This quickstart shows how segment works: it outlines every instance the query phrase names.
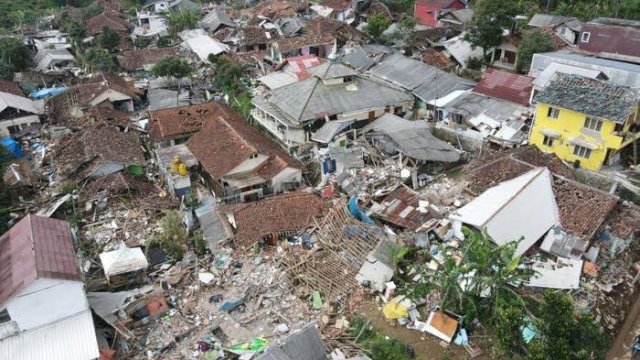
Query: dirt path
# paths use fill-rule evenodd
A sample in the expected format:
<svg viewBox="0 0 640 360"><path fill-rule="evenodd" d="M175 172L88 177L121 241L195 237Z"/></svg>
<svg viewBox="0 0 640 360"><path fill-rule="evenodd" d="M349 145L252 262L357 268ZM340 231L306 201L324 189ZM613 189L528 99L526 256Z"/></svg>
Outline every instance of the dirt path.
<svg viewBox="0 0 640 360"><path fill-rule="evenodd" d="M387 321L382 313L374 303L367 301L360 306L359 310L362 314L371 319L373 327L385 334L398 339L405 344L411 346L414 350L417 359L428 360L441 360L445 354L451 359L462 360L471 358L463 348L452 343L446 348L439 344L439 340L431 335L414 330L411 330L398 325L394 326ZM479 356L473 360L489 360L488 356Z"/></svg>
<svg viewBox="0 0 640 360"><path fill-rule="evenodd" d="M635 301L627 315L625 322L619 332L607 354L607 360L616 360L631 359L631 353L630 349L635 337L640 333L640 296L637 296Z"/></svg>

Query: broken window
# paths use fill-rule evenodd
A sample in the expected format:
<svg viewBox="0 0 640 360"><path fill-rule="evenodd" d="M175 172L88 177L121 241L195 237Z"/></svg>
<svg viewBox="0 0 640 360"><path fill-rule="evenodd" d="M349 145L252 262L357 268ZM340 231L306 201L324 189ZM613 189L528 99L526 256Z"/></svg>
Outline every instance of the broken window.
<svg viewBox="0 0 640 360"><path fill-rule="evenodd" d="M554 146L553 145L554 140L553 138L548 136L544 136L543 139L543 145L550 147Z"/></svg>
<svg viewBox="0 0 640 360"><path fill-rule="evenodd" d="M573 154L576 156L586 159L589 159L591 154L591 149L582 146L576 145L575 144Z"/></svg>
<svg viewBox="0 0 640 360"><path fill-rule="evenodd" d="M587 117L586 117L584 125L584 127L595 131L600 131L602 127L602 121L598 119Z"/></svg>
<svg viewBox="0 0 640 360"><path fill-rule="evenodd" d="M559 109L551 107L549 107L547 116L550 118L552 118L557 119L559 116Z"/></svg>
<svg viewBox="0 0 640 360"><path fill-rule="evenodd" d="M11 318L6 308L0 311L0 323L3 323L11 321Z"/></svg>

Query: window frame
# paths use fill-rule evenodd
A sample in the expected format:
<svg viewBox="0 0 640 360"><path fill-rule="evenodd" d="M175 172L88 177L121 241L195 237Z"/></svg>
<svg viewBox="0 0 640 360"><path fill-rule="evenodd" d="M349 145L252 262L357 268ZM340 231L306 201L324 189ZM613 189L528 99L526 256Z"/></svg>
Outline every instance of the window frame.
<svg viewBox="0 0 640 360"><path fill-rule="evenodd" d="M559 115L560 109L553 107L550 106L548 109L547 113L547 117L553 119L558 119L559 117ZM554 116L551 114L555 114L555 116Z"/></svg>
<svg viewBox="0 0 640 360"><path fill-rule="evenodd" d="M592 131L599 132L602 130L603 121L600 119L593 117L585 116L585 121L582 127ZM595 128L590 126L595 125Z"/></svg>
<svg viewBox="0 0 640 360"><path fill-rule="evenodd" d="M586 43L588 43L590 39L590 32L583 32L581 35L581 42Z"/></svg>
<svg viewBox="0 0 640 360"><path fill-rule="evenodd" d="M578 145L574 145L573 155L580 158L585 159L589 159L592 153L592 150L586 147Z"/></svg>
<svg viewBox="0 0 640 360"><path fill-rule="evenodd" d="M543 145L549 147L553 147L555 139L552 137L545 135L543 135Z"/></svg>

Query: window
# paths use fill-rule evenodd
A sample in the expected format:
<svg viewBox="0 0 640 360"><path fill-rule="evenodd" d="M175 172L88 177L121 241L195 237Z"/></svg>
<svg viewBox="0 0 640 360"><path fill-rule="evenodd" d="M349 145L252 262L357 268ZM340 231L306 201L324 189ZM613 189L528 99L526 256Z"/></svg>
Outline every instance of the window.
<svg viewBox="0 0 640 360"><path fill-rule="evenodd" d="M591 154L591 149L589 149L585 147L577 145L575 145L574 148L573 154L576 156L587 159L589 159Z"/></svg>
<svg viewBox="0 0 640 360"><path fill-rule="evenodd" d="M549 107L547 116L550 118L552 118L557 119L559 116L559 109L554 108L550 107Z"/></svg>
<svg viewBox="0 0 640 360"><path fill-rule="evenodd" d="M601 130L602 126L602 121L598 119L587 117L585 120L584 127L598 132Z"/></svg>
<svg viewBox="0 0 640 360"><path fill-rule="evenodd" d="M259 154L255 153L251 155L250 154L250 159L254 159L258 157L258 155Z"/></svg>
<svg viewBox="0 0 640 360"><path fill-rule="evenodd" d="M11 321L11 318L6 308L2 310L0 310L0 323L2 323L6 322Z"/></svg>
<svg viewBox="0 0 640 360"><path fill-rule="evenodd" d="M583 32L581 37L581 41L585 43L588 43L590 38L590 33L588 32Z"/></svg>
<svg viewBox="0 0 640 360"><path fill-rule="evenodd" d="M463 116L460 114L451 114L451 117L454 123L460 125L464 124L463 123Z"/></svg>
<svg viewBox="0 0 640 360"><path fill-rule="evenodd" d="M18 125L11 125L13 126L8 126L8 129L10 134L14 134L20 131L20 126Z"/></svg>
<svg viewBox="0 0 640 360"><path fill-rule="evenodd" d="M551 137L545 135L543 138L543 143L545 146L552 147L553 145L554 139Z"/></svg>
<svg viewBox="0 0 640 360"><path fill-rule="evenodd" d="M561 35L565 35L566 31L566 27L563 26L560 31Z"/></svg>

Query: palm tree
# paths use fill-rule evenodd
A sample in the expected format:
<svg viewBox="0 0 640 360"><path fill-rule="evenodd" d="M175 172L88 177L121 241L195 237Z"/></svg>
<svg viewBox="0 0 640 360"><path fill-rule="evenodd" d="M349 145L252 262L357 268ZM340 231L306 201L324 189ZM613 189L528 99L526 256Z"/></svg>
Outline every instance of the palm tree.
<svg viewBox="0 0 640 360"><path fill-rule="evenodd" d="M191 29L195 27L198 22L199 18L197 12L192 10L180 10L169 12L166 16L167 23L169 24L170 32L174 35L183 30L187 29Z"/></svg>

